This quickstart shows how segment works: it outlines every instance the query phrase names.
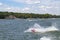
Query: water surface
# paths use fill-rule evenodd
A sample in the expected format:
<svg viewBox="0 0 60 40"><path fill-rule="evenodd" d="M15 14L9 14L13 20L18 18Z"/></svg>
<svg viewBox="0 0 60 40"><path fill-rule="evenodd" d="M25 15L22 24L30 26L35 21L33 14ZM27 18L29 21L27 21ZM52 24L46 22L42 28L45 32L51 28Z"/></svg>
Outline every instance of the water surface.
<svg viewBox="0 0 60 40"><path fill-rule="evenodd" d="M60 40L60 31L55 31L43 33L42 34L40 33L34 34L36 33L24 33L24 31L31 27L32 27L36 24L39 24L35 26L37 26L40 25L41 27L46 28L51 27L53 25L55 28L60 29L60 19L58 18L55 19L0 19L0 40Z"/></svg>

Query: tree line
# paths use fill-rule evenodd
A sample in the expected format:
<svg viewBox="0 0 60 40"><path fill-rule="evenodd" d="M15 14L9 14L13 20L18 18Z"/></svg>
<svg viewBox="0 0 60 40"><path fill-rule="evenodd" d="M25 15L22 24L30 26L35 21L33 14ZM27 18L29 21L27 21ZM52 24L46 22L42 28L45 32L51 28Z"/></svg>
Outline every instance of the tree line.
<svg viewBox="0 0 60 40"><path fill-rule="evenodd" d="M18 18L24 18L22 19L31 18L60 18L60 15L52 15L47 13L45 14L40 14L28 13L22 13L10 12L0 12L0 19L4 19L6 17L10 15L12 15Z"/></svg>

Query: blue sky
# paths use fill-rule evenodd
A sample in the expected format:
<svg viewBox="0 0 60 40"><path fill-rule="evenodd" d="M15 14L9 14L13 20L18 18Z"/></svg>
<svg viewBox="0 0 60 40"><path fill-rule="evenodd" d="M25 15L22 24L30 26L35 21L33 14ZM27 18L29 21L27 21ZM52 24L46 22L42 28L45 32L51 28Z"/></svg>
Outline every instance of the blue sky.
<svg viewBox="0 0 60 40"><path fill-rule="evenodd" d="M43 14L47 13L52 14L60 15L60 0L0 0L0 11L4 11L13 12L20 12L24 13L22 12L29 13L34 13Z"/></svg>

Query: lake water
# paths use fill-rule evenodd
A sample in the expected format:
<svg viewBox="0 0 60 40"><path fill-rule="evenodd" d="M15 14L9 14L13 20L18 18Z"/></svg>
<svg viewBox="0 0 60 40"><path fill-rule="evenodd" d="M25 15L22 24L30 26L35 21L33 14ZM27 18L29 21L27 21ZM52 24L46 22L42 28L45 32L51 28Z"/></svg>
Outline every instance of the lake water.
<svg viewBox="0 0 60 40"><path fill-rule="evenodd" d="M60 19L58 18L54 19L56 18L51 18L53 19L0 19L0 40L60 40L60 30L59 32L60 26ZM28 32L25 33L24 31L32 27L36 26L38 29L38 24L41 28L49 28L49 26L51 30L51 26L53 26L57 29L59 30L57 31L51 31L43 33L26 33ZM42 29L44 30L46 29ZM53 29L54 29L54 28L53 27Z"/></svg>

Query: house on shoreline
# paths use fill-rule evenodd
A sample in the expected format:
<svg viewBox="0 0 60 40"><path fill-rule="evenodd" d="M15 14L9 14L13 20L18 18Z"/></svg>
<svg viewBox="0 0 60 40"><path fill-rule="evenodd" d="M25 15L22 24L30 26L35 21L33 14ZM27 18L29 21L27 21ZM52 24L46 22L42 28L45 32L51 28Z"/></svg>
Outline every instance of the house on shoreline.
<svg viewBox="0 0 60 40"><path fill-rule="evenodd" d="M7 19L13 19L17 18L13 15L9 15L9 16L4 17Z"/></svg>

